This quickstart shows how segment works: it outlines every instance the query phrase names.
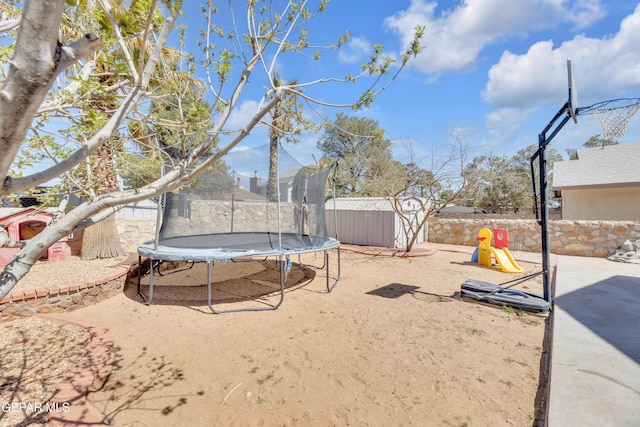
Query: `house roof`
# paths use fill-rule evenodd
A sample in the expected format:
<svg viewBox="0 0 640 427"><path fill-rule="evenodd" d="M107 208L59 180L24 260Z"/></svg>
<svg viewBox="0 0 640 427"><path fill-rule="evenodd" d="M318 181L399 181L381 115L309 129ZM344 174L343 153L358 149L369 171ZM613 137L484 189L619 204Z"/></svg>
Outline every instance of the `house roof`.
<svg viewBox="0 0 640 427"><path fill-rule="evenodd" d="M279 173L278 178L278 182L281 184L287 183L291 183L294 179L300 169L299 167L295 169L290 169L282 173ZM257 183L256 183L258 187L266 187L268 184L268 178L257 177Z"/></svg>
<svg viewBox="0 0 640 427"><path fill-rule="evenodd" d="M577 150L578 159L574 160L554 162L553 170L553 190L619 187L640 186L640 169L639 165L640 155L640 143L630 143L607 146L603 148L586 148Z"/></svg>
<svg viewBox="0 0 640 427"><path fill-rule="evenodd" d="M233 187L234 195L235 200L250 201L267 201L268 199L262 195L250 192L238 187Z"/></svg>
<svg viewBox="0 0 640 427"><path fill-rule="evenodd" d="M9 218L20 216L28 214L27 213L35 211L34 207L23 208L17 207L10 208L0 208L0 222L6 222Z"/></svg>

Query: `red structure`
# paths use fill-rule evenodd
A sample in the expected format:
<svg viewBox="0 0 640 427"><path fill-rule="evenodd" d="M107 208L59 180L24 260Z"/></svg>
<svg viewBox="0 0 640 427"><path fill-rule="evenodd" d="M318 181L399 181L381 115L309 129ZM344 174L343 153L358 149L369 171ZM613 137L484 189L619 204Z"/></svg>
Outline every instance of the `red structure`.
<svg viewBox="0 0 640 427"><path fill-rule="evenodd" d="M498 228L494 228L493 233L494 246L498 249L508 248L508 230L506 229Z"/></svg>
<svg viewBox="0 0 640 427"><path fill-rule="evenodd" d="M27 240L33 237L39 233L49 224L53 217L51 213L37 211L36 208L30 207L0 218L0 223L5 229L12 240ZM67 241L67 236L59 240L50 247L40 261L62 261L67 259L69 252ZM6 266L20 250L20 248L0 248L0 268Z"/></svg>

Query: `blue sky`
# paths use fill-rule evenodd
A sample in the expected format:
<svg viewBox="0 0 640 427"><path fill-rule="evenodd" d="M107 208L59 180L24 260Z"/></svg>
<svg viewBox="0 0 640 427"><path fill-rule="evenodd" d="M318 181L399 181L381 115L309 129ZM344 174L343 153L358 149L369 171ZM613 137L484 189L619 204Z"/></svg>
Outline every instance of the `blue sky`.
<svg viewBox="0 0 640 427"><path fill-rule="evenodd" d="M567 57L572 60L578 92L579 106L584 107L600 101L623 97L640 97L640 9L638 2L623 0L477 0L455 1L401 0L386 1L356 0L331 0L325 13L313 21L308 38L315 44L334 43L342 32L348 30L353 34L349 44L343 51L324 53L321 62L306 61L298 57L283 58L276 64L282 76L306 81L357 71L359 66L370 54L372 43L383 43L386 53L397 56L409 41L416 24L425 26L424 50L386 91L379 96L371 108L358 113L321 107L321 112L333 118L338 111L374 118L394 143L394 155L400 160L408 162L410 147L416 161L426 163L431 151L445 148L453 134L468 142L471 157L484 154L511 155L530 144L537 144L538 135L567 100ZM578 147L591 136L603 133L599 123L593 116L580 116L578 124L568 123L550 145L565 156L565 149ZM311 94L330 102L349 102L354 93L348 85L326 84ZM302 163L312 163L311 153L318 153L316 146L318 135L308 134L297 145L286 148ZM259 102L259 91L248 91L233 115L231 123L242 123ZM640 117L630 123L625 137L617 138L620 143L640 141ZM246 145L258 145L267 141L266 129L257 129L247 138ZM191 26L198 13L187 11L187 20Z"/></svg>

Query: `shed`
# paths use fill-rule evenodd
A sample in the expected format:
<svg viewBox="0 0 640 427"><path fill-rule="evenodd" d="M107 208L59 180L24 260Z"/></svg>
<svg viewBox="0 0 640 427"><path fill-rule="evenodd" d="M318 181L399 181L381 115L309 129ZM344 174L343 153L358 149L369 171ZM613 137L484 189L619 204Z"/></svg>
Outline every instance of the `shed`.
<svg viewBox="0 0 640 427"><path fill-rule="evenodd" d="M22 208L2 208L0 211L0 223L4 228L9 236L13 240L27 240L33 237L42 231L51 221L53 217L52 213L40 211L33 207L24 209ZM40 259L44 261L62 261L67 259L69 251L67 243L67 237L64 237L48 248L46 254ZM15 254L19 252L21 248L0 248L0 268L5 266L14 258Z"/></svg>
<svg viewBox="0 0 640 427"><path fill-rule="evenodd" d="M403 222L399 216L393 209L391 200L380 197L358 197L356 198L343 198L331 199L326 202L328 230L331 235L335 234L334 217L329 213L333 211L335 201L336 214L338 227L337 234L340 243L360 245L386 247L405 247L407 242L403 227ZM415 199L408 198L403 204L403 208L414 220L421 221L424 217L425 213ZM415 243L424 242L427 224L420 232Z"/></svg>

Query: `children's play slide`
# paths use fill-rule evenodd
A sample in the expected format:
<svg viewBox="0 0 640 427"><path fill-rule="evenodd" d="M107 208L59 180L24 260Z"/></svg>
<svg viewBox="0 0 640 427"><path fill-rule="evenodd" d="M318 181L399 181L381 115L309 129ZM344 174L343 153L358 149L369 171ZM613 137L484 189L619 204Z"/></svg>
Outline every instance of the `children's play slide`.
<svg viewBox="0 0 640 427"><path fill-rule="evenodd" d="M491 283L473 279L466 280L461 287L461 297L469 298L483 302L510 307L521 310L537 312L544 312L550 310L550 303L543 298L534 294L530 294L513 288L518 285L544 273L538 272L496 285ZM508 250L508 230L496 228L492 231L487 228L482 228L476 238L479 244L472 257L472 261L500 271L511 273L521 273L524 271L517 264ZM496 246L492 248L492 239Z"/></svg>
<svg viewBox="0 0 640 427"><path fill-rule="evenodd" d="M508 235L507 230L501 229L495 229L495 236L489 228L484 228L479 231L479 235L476 238L479 242L477 263L509 273L522 273L523 269L518 265L507 248L508 240ZM495 240L495 247L491 246L492 240Z"/></svg>
<svg viewBox="0 0 640 427"><path fill-rule="evenodd" d="M492 247L491 250L492 254L495 258L497 263L500 267L503 272L512 273L522 273L523 269L517 265L515 261L507 248L498 249Z"/></svg>

